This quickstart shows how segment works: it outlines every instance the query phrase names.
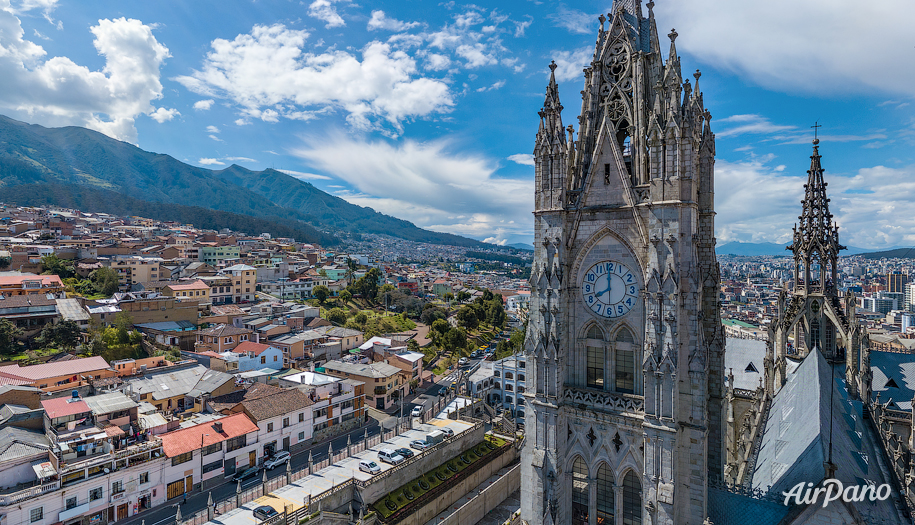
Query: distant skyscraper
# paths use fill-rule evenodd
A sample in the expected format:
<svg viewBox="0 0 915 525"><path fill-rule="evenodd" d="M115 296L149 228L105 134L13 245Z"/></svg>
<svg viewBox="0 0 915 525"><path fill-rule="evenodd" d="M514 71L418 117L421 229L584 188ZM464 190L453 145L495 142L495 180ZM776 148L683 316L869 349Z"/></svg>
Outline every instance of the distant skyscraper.
<svg viewBox="0 0 915 525"><path fill-rule="evenodd" d="M908 275L898 271L887 274L887 291L891 293L905 293L905 286L908 282Z"/></svg>

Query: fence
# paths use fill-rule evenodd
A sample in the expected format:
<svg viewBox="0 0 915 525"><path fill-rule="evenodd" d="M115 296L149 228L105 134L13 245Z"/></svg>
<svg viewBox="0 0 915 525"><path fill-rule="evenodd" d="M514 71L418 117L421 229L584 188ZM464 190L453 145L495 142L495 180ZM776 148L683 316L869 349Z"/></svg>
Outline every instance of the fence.
<svg viewBox="0 0 915 525"><path fill-rule="evenodd" d="M333 451L330 444L328 447L327 457L317 462L311 460L311 452L309 452L310 463L299 470L291 471L287 462L287 476L279 476L248 488L237 491L234 496L215 503L216 514L222 514L250 502L292 482L297 481L351 456L355 453L364 451L398 435L397 428L369 437L365 434L362 440L338 451ZM410 463L433 451L429 449L417 453L412 459L374 476L370 481L359 481L351 479L312 497L310 508L320 508L322 501L342 490L365 487L369 482L374 483L393 474ZM209 510L204 510L177 521L178 525L201 525L209 521ZM470 431L482 426L482 422L476 422ZM456 435L445 440L445 444L459 436ZM306 517L304 513L297 520ZM264 522L265 525L273 522Z"/></svg>

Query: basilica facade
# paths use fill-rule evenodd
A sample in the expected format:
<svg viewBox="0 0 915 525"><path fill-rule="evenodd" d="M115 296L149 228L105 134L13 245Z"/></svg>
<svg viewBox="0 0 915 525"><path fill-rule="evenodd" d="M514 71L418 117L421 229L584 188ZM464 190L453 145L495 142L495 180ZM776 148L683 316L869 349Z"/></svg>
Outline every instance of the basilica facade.
<svg viewBox="0 0 915 525"><path fill-rule="evenodd" d="M714 173L715 139L699 87L699 72L684 80L676 47L677 31L665 35L670 48L665 62L651 2L617 1L608 17L601 16L593 60L586 71L577 126L563 124L559 87L551 74L535 144L535 255L532 269L530 318L524 348L529 370L525 440L522 453L521 518L531 524L559 523L633 525L702 524L708 517L708 479L722 474L724 453L722 412L724 339L719 310L719 277L714 248Z"/></svg>

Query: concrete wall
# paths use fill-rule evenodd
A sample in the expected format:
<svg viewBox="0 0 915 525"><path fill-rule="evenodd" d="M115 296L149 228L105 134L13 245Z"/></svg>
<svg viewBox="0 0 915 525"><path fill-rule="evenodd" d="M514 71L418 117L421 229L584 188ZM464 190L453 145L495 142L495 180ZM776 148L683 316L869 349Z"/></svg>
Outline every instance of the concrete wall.
<svg viewBox="0 0 915 525"><path fill-rule="evenodd" d="M475 488L504 467L517 459L519 453L515 447L510 447L509 450L454 486L448 492L437 499L414 512L401 521L400 525L422 525L433 519L440 513L462 498ZM512 492L520 487L520 469L517 465L510 473L491 486L487 490L499 487L484 497L485 491L459 509L458 513L450 517L445 523L461 524L468 523L474 523L481 518L490 510L499 504ZM463 515L469 519L459 519L457 515ZM483 508L484 503L493 507ZM498 484L508 478L502 486Z"/></svg>
<svg viewBox="0 0 915 525"><path fill-rule="evenodd" d="M516 465L510 471L480 493L469 500L454 513L438 524L441 525L459 525L479 522L488 513L494 509L504 501L515 491L520 489L520 465Z"/></svg>
<svg viewBox="0 0 915 525"><path fill-rule="evenodd" d="M377 501L390 492L437 467L483 440L485 432L484 427L480 425L465 432L429 450L421 457L416 460L404 463L373 477L371 483L361 490L362 500L367 504L371 504ZM500 465L496 470L504 466Z"/></svg>

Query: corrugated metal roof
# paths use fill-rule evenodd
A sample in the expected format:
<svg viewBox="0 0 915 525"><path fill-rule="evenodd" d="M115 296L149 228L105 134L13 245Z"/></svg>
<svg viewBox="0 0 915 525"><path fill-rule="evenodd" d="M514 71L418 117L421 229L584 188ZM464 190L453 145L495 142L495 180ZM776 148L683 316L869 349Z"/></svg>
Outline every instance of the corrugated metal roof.
<svg viewBox="0 0 915 525"><path fill-rule="evenodd" d="M86 309L81 305L77 299L58 299L57 302L58 311L64 320L77 321L89 321L91 317Z"/></svg>
<svg viewBox="0 0 915 525"><path fill-rule="evenodd" d="M127 410L138 406L138 404L122 393L114 393L98 395L85 398L86 403L95 415L110 413L123 410Z"/></svg>

